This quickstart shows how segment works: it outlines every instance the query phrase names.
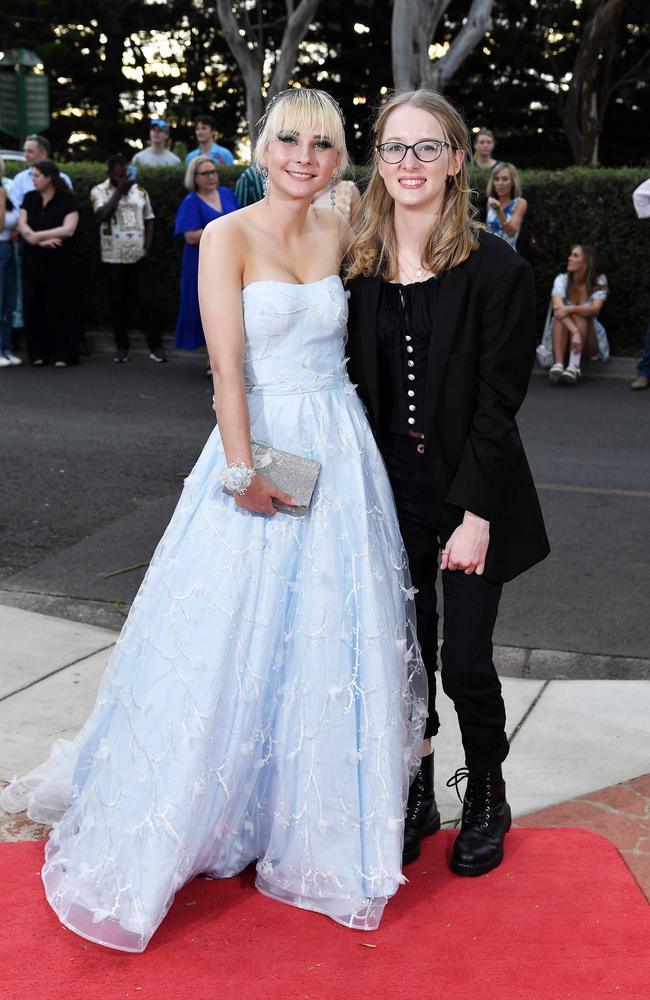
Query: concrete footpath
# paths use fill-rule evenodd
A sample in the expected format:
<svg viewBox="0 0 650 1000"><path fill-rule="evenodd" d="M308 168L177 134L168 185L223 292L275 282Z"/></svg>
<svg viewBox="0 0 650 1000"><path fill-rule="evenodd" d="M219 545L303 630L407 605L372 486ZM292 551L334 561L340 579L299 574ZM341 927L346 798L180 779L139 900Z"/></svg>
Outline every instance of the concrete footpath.
<svg viewBox="0 0 650 1000"><path fill-rule="evenodd" d="M517 826L581 826L603 834L615 843L650 900L650 680L564 680L502 676L512 748L504 770ZM0 783L26 772L44 759L53 740L73 737L93 705L98 684L117 637L115 631L0 605ZM441 692L439 709L443 726L436 742L436 792L444 823L455 826L460 816L460 802L444 783L464 761L453 706ZM22 816L10 817L2 812L0 816L0 841L36 839L48 833ZM562 653L558 653L558 671L561 675ZM498 668L501 651L494 652Z"/></svg>

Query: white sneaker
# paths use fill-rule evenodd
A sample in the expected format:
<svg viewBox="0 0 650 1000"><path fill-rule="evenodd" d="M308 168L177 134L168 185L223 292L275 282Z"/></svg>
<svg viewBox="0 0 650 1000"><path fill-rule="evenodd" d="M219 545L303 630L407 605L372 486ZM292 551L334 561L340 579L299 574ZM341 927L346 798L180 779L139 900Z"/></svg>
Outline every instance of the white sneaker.
<svg viewBox="0 0 650 1000"><path fill-rule="evenodd" d="M9 361L11 365L18 365L22 364L22 360L12 352L8 351L5 356Z"/></svg>
<svg viewBox="0 0 650 1000"><path fill-rule="evenodd" d="M562 381L566 384L575 386L581 374L580 369L574 367L569 365L561 375Z"/></svg>
<svg viewBox="0 0 650 1000"><path fill-rule="evenodd" d="M561 363L556 363L551 366L549 373L549 381L553 384L558 384L561 380L563 376L564 370L564 365Z"/></svg>
<svg viewBox="0 0 650 1000"><path fill-rule="evenodd" d="M3 356L0 355L0 367L7 367L11 365L11 363L7 357Z"/></svg>

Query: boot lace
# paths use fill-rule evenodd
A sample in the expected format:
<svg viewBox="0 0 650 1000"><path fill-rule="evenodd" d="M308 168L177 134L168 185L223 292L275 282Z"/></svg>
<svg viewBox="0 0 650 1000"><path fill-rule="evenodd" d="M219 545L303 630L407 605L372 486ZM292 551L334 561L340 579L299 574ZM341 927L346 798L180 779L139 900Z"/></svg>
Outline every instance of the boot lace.
<svg viewBox="0 0 650 1000"><path fill-rule="evenodd" d="M492 789L490 780L488 775L482 776L471 776L468 767L461 767L446 781L446 786L455 788L458 798L463 804L463 813L462 822L464 826L470 824L477 825L484 830L488 828L492 809ZM477 784L483 777L485 786L482 807L479 811L476 800ZM467 780L464 798L460 796L459 785L463 780Z"/></svg>

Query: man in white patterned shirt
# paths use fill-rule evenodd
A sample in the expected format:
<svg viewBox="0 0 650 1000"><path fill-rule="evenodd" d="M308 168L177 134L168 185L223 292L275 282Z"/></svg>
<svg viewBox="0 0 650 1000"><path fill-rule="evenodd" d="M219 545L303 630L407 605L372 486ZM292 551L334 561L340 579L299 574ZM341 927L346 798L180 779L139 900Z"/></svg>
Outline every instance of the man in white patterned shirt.
<svg viewBox="0 0 650 1000"><path fill-rule="evenodd" d="M100 238L101 256L108 287L112 323L116 346L115 361L123 363L128 360L130 343L128 334L127 315L128 299L133 298L140 309L142 326L147 339L150 360L162 362L167 360L161 348L161 332L156 312L147 257L152 244L155 218L148 193L129 176L126 158L119 154L108 158L108 179L92 188L90 197L96 217L100 223Z"/></svg>

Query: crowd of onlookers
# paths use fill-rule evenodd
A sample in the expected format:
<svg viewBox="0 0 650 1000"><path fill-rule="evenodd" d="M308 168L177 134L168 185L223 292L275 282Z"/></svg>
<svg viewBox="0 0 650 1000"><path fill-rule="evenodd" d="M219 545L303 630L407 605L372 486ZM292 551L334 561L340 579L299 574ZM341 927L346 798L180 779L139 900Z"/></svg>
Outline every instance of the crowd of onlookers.
<svg viewBox="0 0 650 1000"><path fill-rule="evenodd" d="M23 327L28 358L31 364L65 367L78 362L81 333L74 291L74 258L71 242L80 220L70 178L49 158L50 147L47 138L33 134L24 143L26 167L9 182L0 159L0 368L21 364L12 346L12 327ZM169 126L164 119L151 120L148 145L129 161L121 154L108 158L106 179L92 188L90 197L99 228L101 260L108 293L116 362L125 363L129 356L129 304L137 306L152 362L165 362L149 257L154 231L154 213L147 190L137 181L138 167L181 166L181 160L169 148ZM199 309L197 284L199 243L204 227L212 220L264 198L264 179L253 165L240 173L234 190L219 184L218 166L234 164L233 152L216 142L217 122L209 115L199 115L195 122L196 147L185 156L185 186L188 192L177 212L174 234L184 240L175 345L192 351L205 345ZM554 279L542 340L537 350L538 362L548 370L551 384L576 385L580 378L583 355L608 361L610 348L600 314L608 294L607 279L600 271L596 247L578 243L571 247L566 266ZM494 159L495 137L489 129L481 128L474 137L474 166L488 172L485 226L515 249L528 208L516 166ZM354 229L360 223L361 195L353 181L345 180L314 198L315 207L331 206L345 215ZM650 326L643 359L631 387L645 390L650 384ZM648 180L633 193L638 217L650 217L650 184Z"/></svg>

